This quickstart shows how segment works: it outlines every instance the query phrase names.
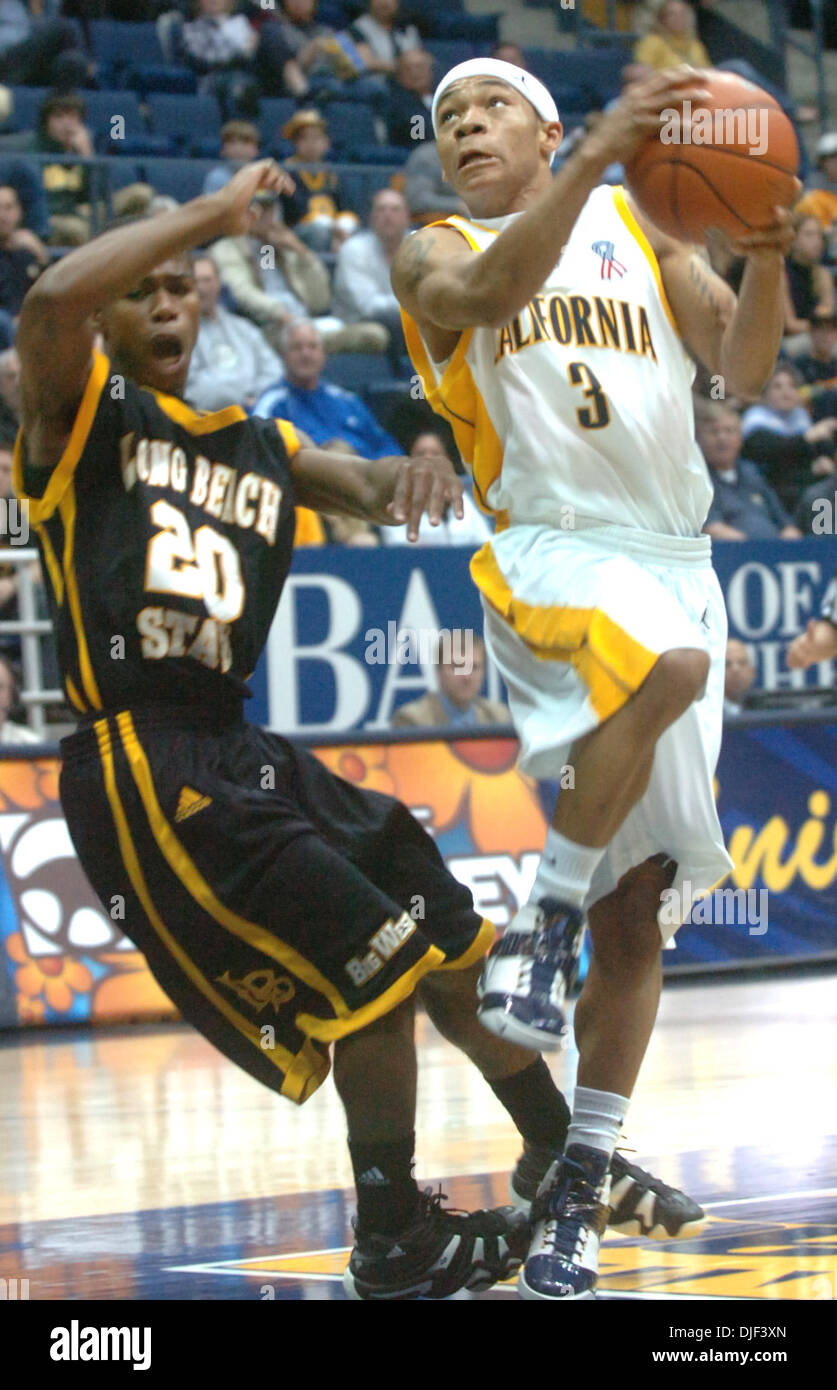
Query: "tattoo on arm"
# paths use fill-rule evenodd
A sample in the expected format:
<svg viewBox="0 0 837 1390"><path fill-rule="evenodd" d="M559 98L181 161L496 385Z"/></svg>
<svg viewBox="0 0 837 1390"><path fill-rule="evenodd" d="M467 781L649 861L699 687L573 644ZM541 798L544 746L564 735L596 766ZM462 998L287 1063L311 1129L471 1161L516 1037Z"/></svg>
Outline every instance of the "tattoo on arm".
<svg viewBox="0 0 837 1390"><path fill-rule="evenodd" d="M399 252L398 267L404 289L409 293L415 293L421 280L425 264L435 245L436 238L432 236L419 237L414 236L407 238Z"/></svg>
<svg viewBox="0 0 837 1390"><path fill-rule="evenodd" d="M689 280L696 291L700 303L707 306L718 316L721 312L721 307L715 287L706 273L702 262L698 257L693 255L689 261Z"/></svg>

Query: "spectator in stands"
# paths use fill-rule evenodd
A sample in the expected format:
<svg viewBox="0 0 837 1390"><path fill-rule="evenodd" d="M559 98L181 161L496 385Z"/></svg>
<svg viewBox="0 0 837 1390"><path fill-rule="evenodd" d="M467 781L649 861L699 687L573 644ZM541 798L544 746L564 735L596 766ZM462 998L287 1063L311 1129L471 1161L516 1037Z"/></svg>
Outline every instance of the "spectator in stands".
<svg viewBox="0 0 837 1390"><path fill-rule="evenodd" d="M20 424L20 362L18 354L13 346L0 353L0 432L14 439Z"/></svg>
<svg viewBox="0 0 837 1390"><path fill-rule="evenodd" d="M282 204L285 221L307 245L317 252L336 252L345 240L357 230L360 224L357 214L347 207L337 170L321 168L311 169L308 165L321 165L328 157L330 142L326 120L316 109L297 111L282 128L282 137L294 144L294 155L285 161L285 167L292 171L296 186L293 194L283 195Z"/></svg>
<svg viewBox="0 0 837 1390"><path fill-rule="evenodd" d="M497 60L507 62L528 71L529 65L521 48L515 42L503 41L495 45L491 53L491 57Z"/></svg>
<svg viewBox="0 0 837 1390"><path fill-rule="evenodd" d="M40 172L49 215L49 242L60 245L80 245L90 238L91 226L90 187L90 166L85 163L43 162ZM92 134L85 124L86 108L82 97L71 93L51 93L40 106L37 131L5 138L4 147L44 154L75 155L86 161L95 154ZM147 211L153 192L146 184L136 183L116 191L112 200L116 216L141 215Z"/></svg>
<svg viewBox="0 0 837 1390"><path fill-rule="evenodd" d="M816 310L812 314L810 331L811 351L795 359L794 366L801 380L800 395L805 404L810 408L813 419L817 421L829 416L837 416L837 314L822 313Z"/></svg>
<svg viewBox="0 0 837 1390"><path fill-rule="evenodd" d="M805 192L797 204L795 210L799 216L817 216L828 244L829 260L837 263L837 130L821 136L816 146L816 172L808 179Z"/></svg>
<svg viewBox="0 0 837 1390"><path fill-rule="evenodd" d="M464 202L452 192L450 185L444 179L435 141L430 139L416 145L404 167L404 191L412 221L420 225L453 215L470 216Z"/></svg>
<svg viewBox="0 0 837 1390"><path fill-rule="evenodd" d="M390 355L397 370L406 351L399 305L392 289L390 270L395 253L409 229L410 218L406 200L402 194L392 189L381 189L376 193L372 204L369 229L358 232L347 240L339 250L334 278L334 311L349 323L370 319L385 327L390 335Z"/></svg>
<svg viewBox="0 0 837 1390"><path fill-rule="evenodd" d="M9 718L10 712L19 704L19 690L17 676L12 664L5 656L0 656L0 744L6 745L17 744L34 744L41 741L28 727Z"/></svg>
<svg viewBox="0 0 837 1390"><path fill-rule="evenodd" d="M225 185L240 166L258 160L260 139L258 128L249 121L235 119L225 123L221 129L221 157L224 162L208 171L202 190L203 194L212 194Z"/></svg>
<svg viewBox="0 0 837 1390"><path fill-rule="evenodd" d="M384 114L389 144L412 149L417 141L423 141L429 131L432 135L431 111L434 88L432 55L423 49L410 49L400 55L397 62L395 78L391 83Z"/></svg>
<svg viewBox="0 0 837 1390"><path fill-rule="evenodd" d="M182 26L175 40L175 46L186 65L198 74L198 91L211 93L218 98L226 114L252 115L258 110L258 88L254 74L254 61L260 35L243 14L232 14L235 0L195 0L196 8L195 18Z"/></svg>
<svg viewBox="0 0 837 1390"><path fill-rule="evenodd" d="M383 79L375 74L365 74L365 61L348 33L337 34L331 26L319 23L316 18L317 0L282 0L282 15L262 26L262 44L271 44L271 65L281 71L285 88L295 96L302 97L313 91L322 91L334 96L340 96L345 86L350 86L353 99L370 100L382 94L385 89Z"/></svg>
<svg viewBox="0 0 837 1390"><path fill-rule="evenodd" d="M20 0L0 0L0 82L11 85L50 86L63 90L85 85L90 74L91 66L84 52L84 42L77 24L54 13L47 15L44 11L50 8L41 0L28 4Z"/></svg>
<svg viewBox="0 0 837 1390"><path fill-rule="evenodd" d="M775 369L765 389L761 402L747 409L742 422L747 458L758 464L764 477L771 485L788 511L794 511L804 490L818 478L835 473L835 436L837 432L837 419L827 417L814 424L808 411L804 408L799 391L799 379L792 367L781 362Z"/></svg>
<svg viewBox="0 0 837 1390"><path fill-rule="evenodd" d="M327 357L323 337L311 321L299 320L288 325L283 332L281 341L285 370L284 380L265 390L254 406L254 414L265 418L276 417L287 419L304 431L318 447L357 453L372 459L401 454L400 446L382 428L370 410L357 395L321 379Z"/></svg>
<svg viewBox="0 0 837 1390"><path fill-rule="evenodd" d="M185 397L197 408L214 411L235 403L251 407L264 390L282 374L281 362L260 331L252 322L223 308L218 302L221 286L218 270L210 255L195 256L193 270L200 309L198 336L190 365Z"/></svg>
<svg viewBox="0 0 837 1390"><path fill-rule="evenodd" d="M464 517L459 520L448 507L444 518L438 526L433 526L425 516L421 519L416 545L462 545L475 549L491 539L492 529L485 515L479 511L474 501L470 480L462 480L466 483L463 498ZM442 457L452 462L444 442L439 434L434 431L423 431L416 438L410 450L410 458ZM387 545L406 543L406 533L404 528L383 528L382 533L382 544Z"/></svg>
<svg viewBox="0 0 837 1390"><path fill-rule="evenodd" d="M677 67L684 63L699 68L712 67L711 60L707 51L697 35L696 17L689 4L682 0L654 0L652 7L652 25L650 30L634 47L634 59L657 71Z"/></svg>
<svg viewBox="0 0 837 1390"><path fill-rule="evenodd" d="M0 184L14 188L22 209L22 225L31 230L42 239L49 235L48 207L42 183L40 166L25 156L4 152L21 146L21 135L0 135ZM28 135L24 138L28 141L32 138Z"/></svg>
<svg viewBox="0 0 837 1390"><path fill-rule="evenodd" d="M254 204L254 219L249 236L223 238L212 246L211 253L218 267L222 282L230 292L238 309L260 326L273 347L281 352L279 337L283 325L299 318L314 318L330 351L384 352L389 342L387 331L377 322L346 323L330 314L331 286L328 272L322 261L284 223L278 201L272 195L258 196Z"/></svg>
<svg viewBox="0 0 837 1390"><path fill-rule="evenodd" d="M409 24L405 25L399 24L399 0L368 0L367 10L350 27L350 32L366 65L367 71L390 75L394 73L398 56L403 52L421 47L421 38L415 25Z"/></svg>
<svg viewBox="0 0 837 1390"><path fill-rule="evenodd" d="M9 347L14 340L14 322L19 314L24 296L49 259L49 254L41 241L31 232L21 226L22 210L17 194L13 188L0 185L0 346Z"/></svg>
<svg viewBox="0 0 837 1390"><path fill-rule="evenodd" d="M796 219L796 233L785 262L785 335L783 341L783 351L792 357L810 351L810 323L815 311L828 314L835 312L835 290L833 278L828 270L822 263L825 243L823 230L817 216L803 215Z"/></svg>
<svg viewBox="0 0 837 1390"><path fill-rule="evenodd" d="M727 643L726 652L724 698L724 715L739 714L747 705L749 693L756 679L756 671L745 643L737 639L730 638Z"/></svg>
<svg viewBox="0 0 837 1390"><path fill-rule="evenodd" d="M762 476L756 464L742 456L742 436L741 423L736 412L723 402L701 402L696 421L696 437L710 471L714 495L703 531L714 538L726 540L794 538L800 535L775 493Z"/></svg>
<svg viewBox="0 0 837 1390"><path fill-rule="evenodd" d="M511 716L505 704L480 696L486 669L486 651L483 639L468 628L463 632L455 632L447 642L442 635L438 643L434 671L438 689L416 700L403 704L394 712L391 722L393 728L440 727L471 728L483 725L511 724Z"/></svg>

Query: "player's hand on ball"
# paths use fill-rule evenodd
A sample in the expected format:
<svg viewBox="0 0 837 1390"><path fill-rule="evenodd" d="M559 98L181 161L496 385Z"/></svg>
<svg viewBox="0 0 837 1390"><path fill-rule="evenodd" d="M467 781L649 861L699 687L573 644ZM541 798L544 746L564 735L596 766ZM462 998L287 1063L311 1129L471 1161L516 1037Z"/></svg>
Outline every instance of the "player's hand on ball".
<svg viewBox="0 0 837 1390"><path fill-rule="evenodd" d="M451 506L456 517L462 519L464 512L462 483L448 459L441 454L421 457L402 459L392 500L385 509L396 523L407 523L407 537L409 541L417 540L421 518L426 513L432 525L438 525L443 519L447 506Z"/></svg>
<svg viewBox="0 0 837 1390"><path fill-rule="evenodd" d="M793 669L803 669L819 661L829 659L837 655L837 627L825 620L811 619L805 632L799 635L790 645L787 656L787 665Z"/></svg>
<svg viewBox="0 0 837 1390"><path fill-rule="evenodd" d="M779 254L784 258L788 253L795 234L793 213L788 207L776 206L774 210L775 220L770 226L729 242L730 250L738 256L751 258ZM802 186L797 179L797 192L801 191Z"/></svg>
<svg viewBox="0 0 837 1390"><path fill-rule="evenodd" d="M218 201L221 212L222 235L237 236L249 232L254 215L251 209L252 200L262 193L277 196L295 191L295 182L277 162L271 159L264 159L248 164L237 172L214 196Z"/></svg>
<svg viewBox="0 0 837 1390"><path fill-rule="evenodd" d="M684 66L652 75L628 86L614 107L599 120L593 132L584 143L590 149L605 155L609 161L626 163L649 138L660 131L663 112L680 109L684 101L689 100L695 107L708 99L708 92L703 83L703 74L700 70Z"/></svg>

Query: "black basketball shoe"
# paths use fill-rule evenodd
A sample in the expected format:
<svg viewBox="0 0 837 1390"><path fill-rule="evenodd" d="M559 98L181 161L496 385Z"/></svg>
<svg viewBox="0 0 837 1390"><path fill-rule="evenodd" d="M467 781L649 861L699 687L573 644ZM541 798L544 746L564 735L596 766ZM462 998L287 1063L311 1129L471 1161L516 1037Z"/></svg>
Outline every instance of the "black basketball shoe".
<svg viewBox="0 0 837 1390"><path fill-rule="evenodd" d="M608 1227L622 1234L663 1240L694 1237L705 1227L707 1218L703 1209L684 1193L667 1185L646 1171L631 1163L620 1153L616 1151L610 1165L611 1186L609 1199L610 1209ZM510 1178L510 1198L517 1209L527 1212L550 1165L561 1155L550 1146L526 1146Z"/></svg>
<svg viewBox="0 0 837 1390"><path fill-rule="evenodd" d="M366 1300L445 1299L463 1289L478 1293L516 1273L526 1255L529 1241L528 1216L511 1206L468 1213L442 1209L445 1194L427 1189L420 1196L420 1213L412 1226L397 1237L356 1234L356 1242L343 1278L344 1289L351 1298Z"/></svg>

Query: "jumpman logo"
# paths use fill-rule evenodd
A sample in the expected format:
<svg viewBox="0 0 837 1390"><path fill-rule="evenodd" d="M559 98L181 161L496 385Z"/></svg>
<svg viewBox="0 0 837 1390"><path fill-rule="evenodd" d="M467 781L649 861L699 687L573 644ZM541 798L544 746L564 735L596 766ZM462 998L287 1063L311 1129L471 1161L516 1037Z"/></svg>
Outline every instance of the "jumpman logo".
<svg viewBox="0 0 837 1390"><path fill-rule="evenodd" d="M600 241L592 244L592 249L594 253L601 257L602 262L601 273L601 279L611 279L614 271L620 279L626 272L626 267L614 257L615 245L610 241Z"/></svg>

